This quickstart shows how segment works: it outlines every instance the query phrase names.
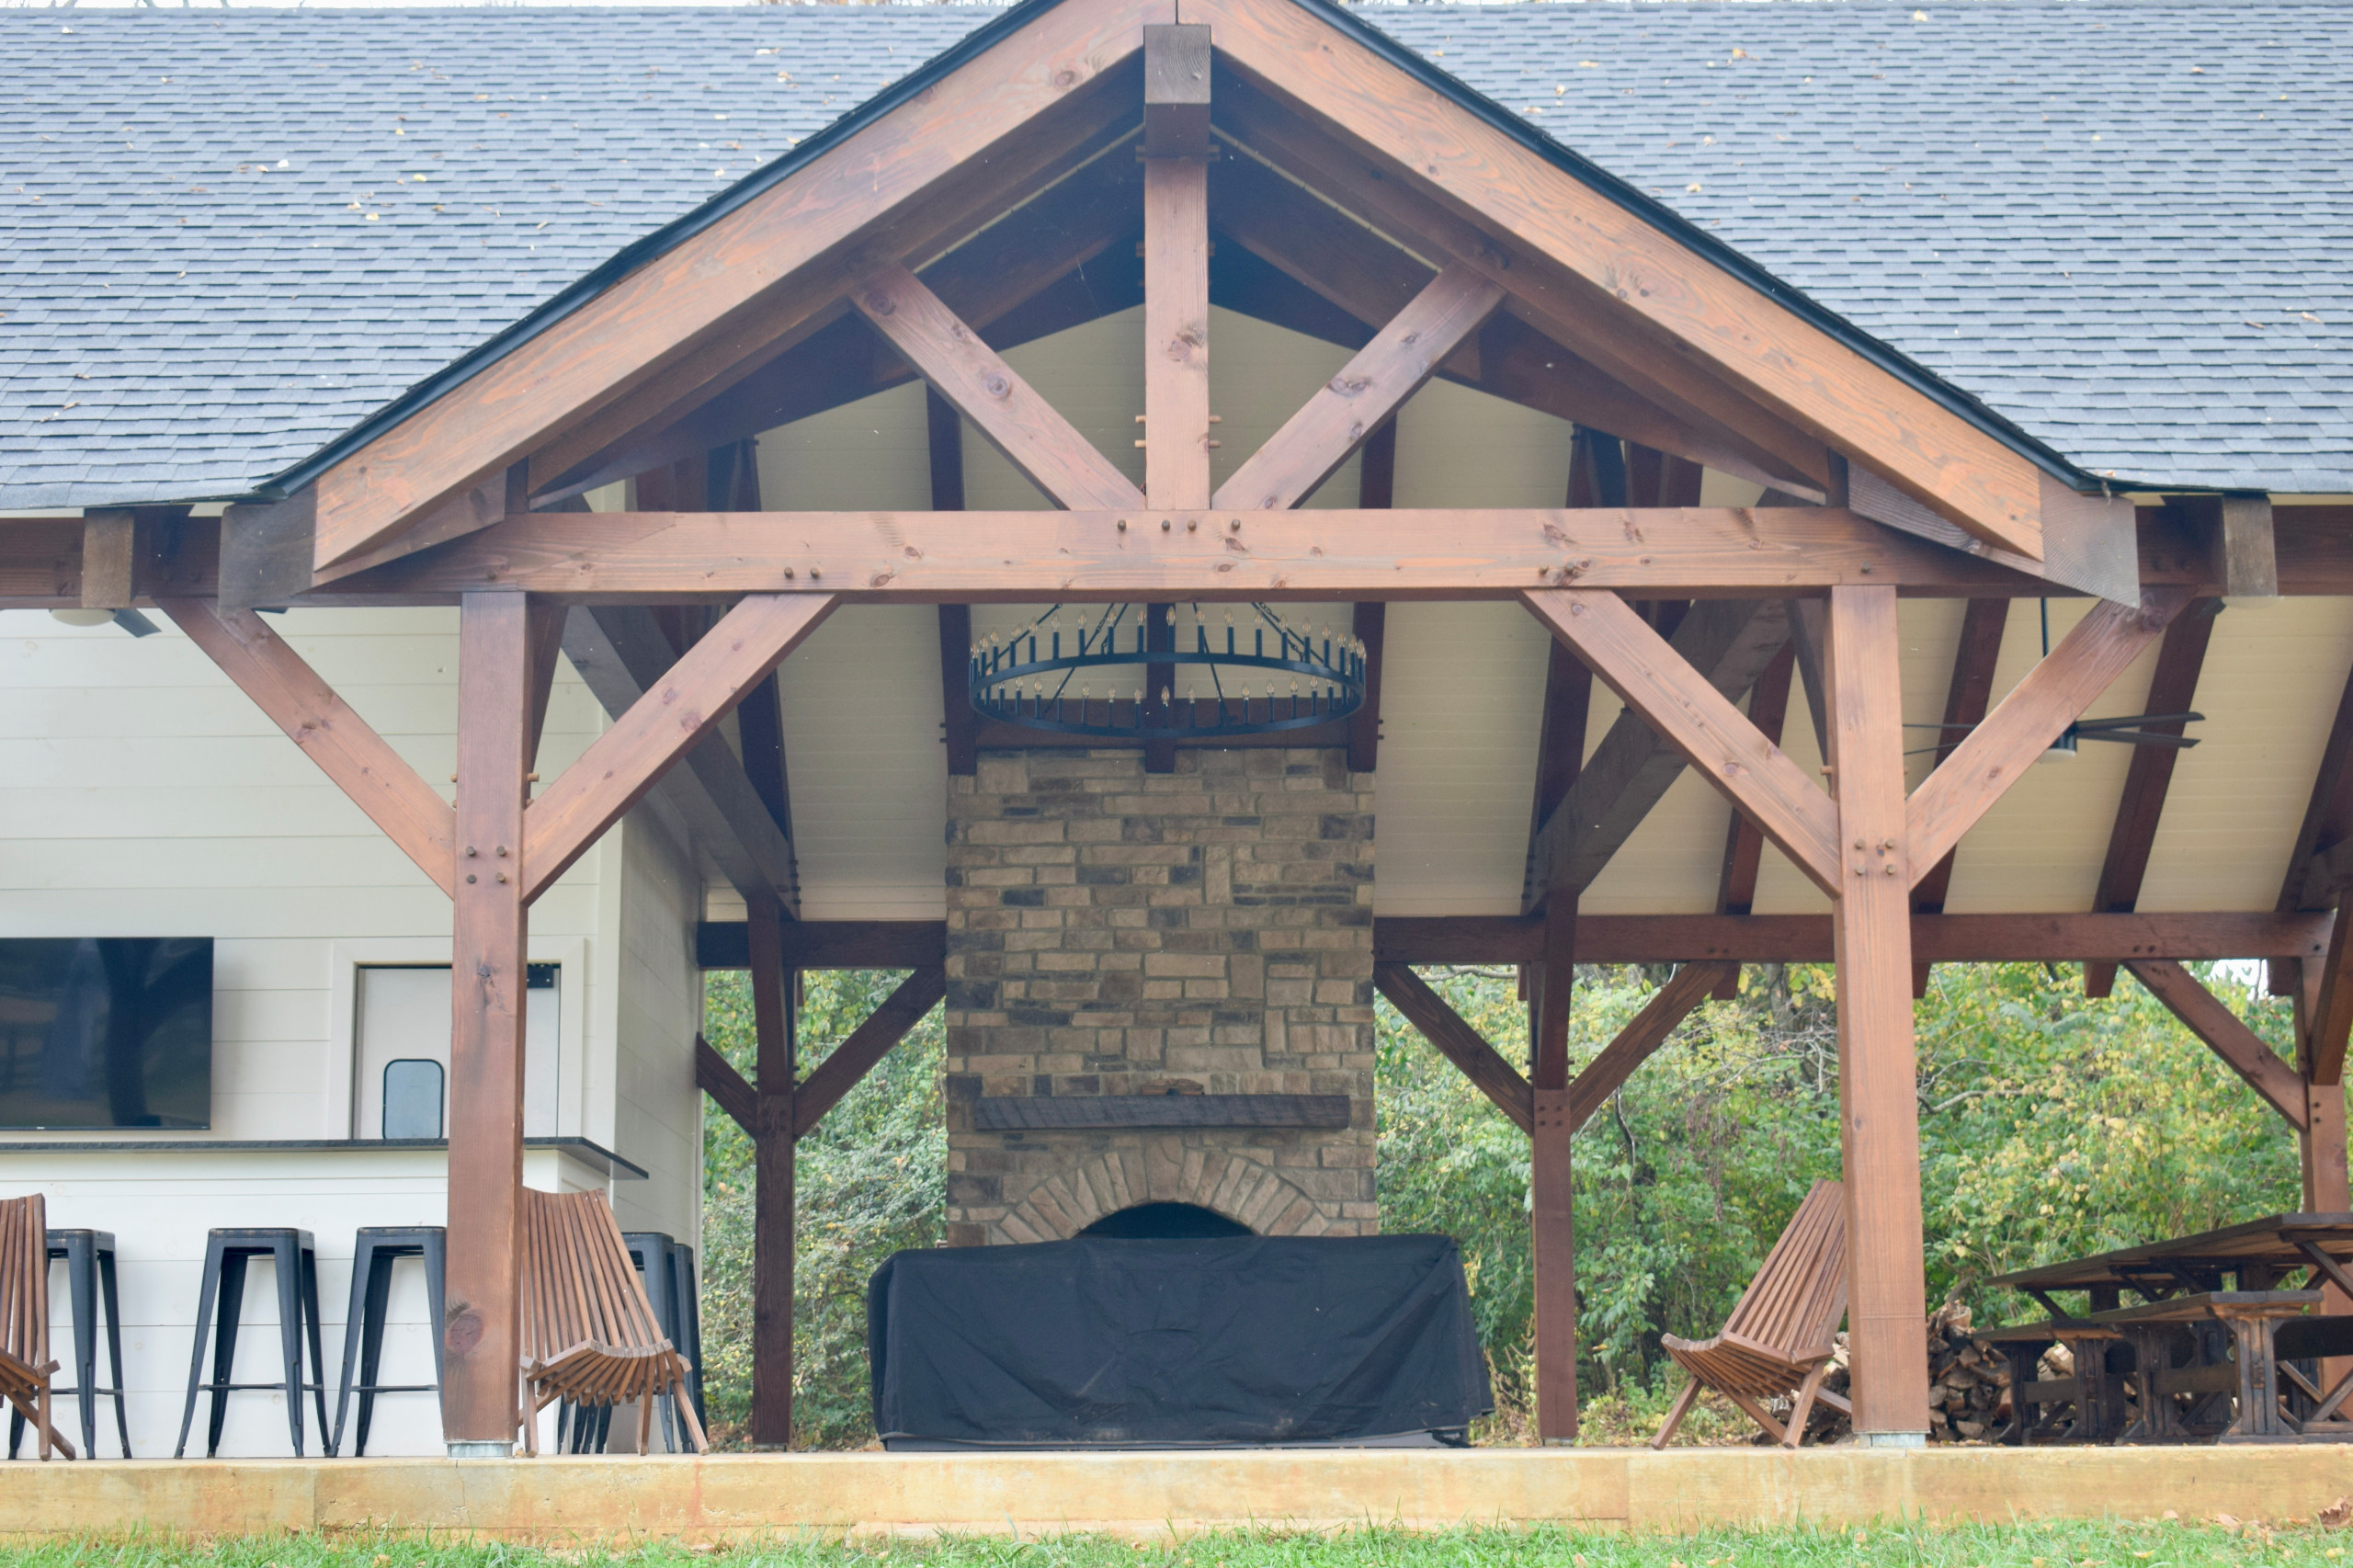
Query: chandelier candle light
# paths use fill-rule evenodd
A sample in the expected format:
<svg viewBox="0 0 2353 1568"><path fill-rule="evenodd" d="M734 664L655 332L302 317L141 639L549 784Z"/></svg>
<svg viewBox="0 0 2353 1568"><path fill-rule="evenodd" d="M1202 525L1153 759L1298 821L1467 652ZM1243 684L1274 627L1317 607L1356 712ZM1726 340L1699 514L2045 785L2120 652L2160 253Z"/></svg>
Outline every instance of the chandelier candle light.
<svg viewBox="0 0 2353 1568"><path fill-rule="evenodd" d="M1181 630L1174 605L1108 605L1089 626L1085 608L1052 606L1029 626L1007 636L991 634L972 646L968 683L972 706L983 717L1041 731L1131 741L1243 736L1303 729L1347 718L1364 700L1366 650L1360 641L1320 628L1292 630L1267 605L1253 603L1238 628L1233 609L1214 630L1199 605L1188 605L1190 628ZM1176 666L1198 666L1208 675L1208 693L1195 676L1192 695L1179 698L1175 691Z"/></svg>

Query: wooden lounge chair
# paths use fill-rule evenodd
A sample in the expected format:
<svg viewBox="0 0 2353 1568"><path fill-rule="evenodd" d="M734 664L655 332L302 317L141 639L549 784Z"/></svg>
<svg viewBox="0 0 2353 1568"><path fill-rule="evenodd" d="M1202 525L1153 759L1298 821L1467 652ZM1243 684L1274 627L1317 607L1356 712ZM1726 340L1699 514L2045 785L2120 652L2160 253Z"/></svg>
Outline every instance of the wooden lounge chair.
<svg viewBox="0 0 2353 1568"><path fill-rule="evenodd" d="M690 1403L688 1364L662 1334L607 1199L599 1192L556 1194L526 1188L522 1192L522 1419L527 1452L537 1454L537 1415L558 1398L581 1406L608 1406L635 1399L639 1404L638 1450L647 1451L655 1400L666 1394L674 1400L681 1422L698 1452L707 1450L707 1441Z"/></svg>
<svg viewBox="0 0 2353 1568"><path fill-rule="evenodd" d="M1650 1446L1663 1449L1684 1419L1702 1385L1725 1394L1785 1448L1799 1446L1813 1405L1817 1400L1851 1415L1847 1400L1819 1386L1835 1353L1834 1336L1846 1310L1847 1297L1843 1188L1838 1182L1815 1183L1717 1336L1697 1342L1664 1335L1665 1349L1691 1376ZM1786 1426L1774 1419L1766 1406L1785 1394L1795 1398Z"/></svg>
<svg viewBox="0 0 2353 1568"><path fill-rule="evenodd" d="M35 1194L22 1199L0 1199L0 1398L24 1416L35 1432L40 1458L46 1460L58 1449L69 1459L77 1457L75 1448L53 1427L51 1379L60 1365L49 1356L49 1266L44 1197Z"/></svg>

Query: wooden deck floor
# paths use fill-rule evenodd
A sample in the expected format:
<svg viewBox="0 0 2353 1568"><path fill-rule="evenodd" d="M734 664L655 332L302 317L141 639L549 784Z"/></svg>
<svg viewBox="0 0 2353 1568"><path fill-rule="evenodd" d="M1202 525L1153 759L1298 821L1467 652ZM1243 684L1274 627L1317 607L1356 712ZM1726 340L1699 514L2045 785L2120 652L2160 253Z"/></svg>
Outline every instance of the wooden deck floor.
<svg viewBox="0 0 2353 1568"><path fill-rule="evenodd" d="M16 1462L0 1466L0 1540L138 1527L192 1535L377 1528L451 1530L552 1543L639 1534L699 1540L769 1535L1101 1530L1133 1536L1249 1525L1329 1528L1380 1522L1432 1529L1467 1524L1551 1522L1601 1528L1669 1529L1715 1524L1861 1523L1899 1516L1941 1519L2231 1514L2244 1519L2306 1517L2353 1491L2353 1446L1885 1451L1493 1449L1455 1452L1260 1452L1051 1455L777 1455L452 1462L434 1460Z"/></svg>

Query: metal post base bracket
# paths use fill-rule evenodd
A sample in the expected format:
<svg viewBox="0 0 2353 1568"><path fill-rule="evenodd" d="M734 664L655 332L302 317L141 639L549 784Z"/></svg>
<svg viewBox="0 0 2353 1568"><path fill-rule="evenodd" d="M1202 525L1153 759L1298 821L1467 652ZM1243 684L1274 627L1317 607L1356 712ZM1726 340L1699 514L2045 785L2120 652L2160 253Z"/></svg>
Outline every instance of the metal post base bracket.
<svg viewBox="0 0 2353 1568"><path fill-rule="evenodd" d="M1927 1433L1918 1431L1880 1431L1856 1434L1855 1441L1859 1447L1876 1449L1916 1449L1927 1447Z"/></svg>
<svg viewBox="0 0 2353 1568"><path fill-rule="evenodd" d="M453 1460L506 1459L513 1458L514 1445L513 1440L453 1440L447 1443L447 1456Z"/></svg>

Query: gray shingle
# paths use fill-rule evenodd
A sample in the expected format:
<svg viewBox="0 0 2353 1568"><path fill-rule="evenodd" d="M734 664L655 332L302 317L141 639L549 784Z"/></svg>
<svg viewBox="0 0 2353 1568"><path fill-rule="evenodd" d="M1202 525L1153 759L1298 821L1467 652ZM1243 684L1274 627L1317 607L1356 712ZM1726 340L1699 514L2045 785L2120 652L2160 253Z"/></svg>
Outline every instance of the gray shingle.
<svg viewBox="0 0 2353 1568"><path fill-rule="evenodd" d="M626 244L685 212L991 18L988 7L816 7L692 10L0 11L0 507L232 496L267 483L549 299ZM1994 0L1588 4L1369 6L1357 13L1538 128L1661 199L1850 322L1981 400L2086 468L2131 480L2301 491L2353 491L2352 69L2326 0Z"/></svg>

